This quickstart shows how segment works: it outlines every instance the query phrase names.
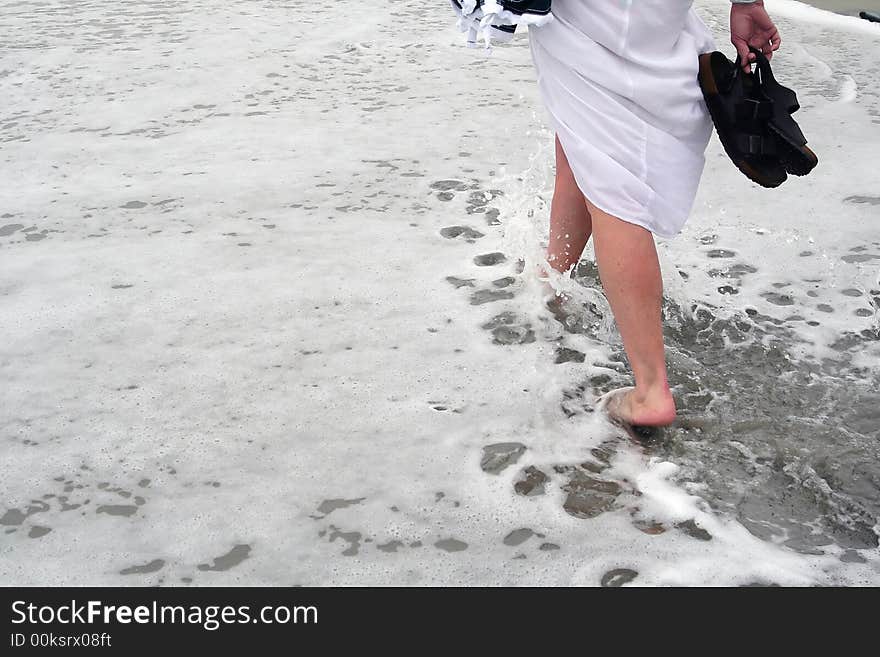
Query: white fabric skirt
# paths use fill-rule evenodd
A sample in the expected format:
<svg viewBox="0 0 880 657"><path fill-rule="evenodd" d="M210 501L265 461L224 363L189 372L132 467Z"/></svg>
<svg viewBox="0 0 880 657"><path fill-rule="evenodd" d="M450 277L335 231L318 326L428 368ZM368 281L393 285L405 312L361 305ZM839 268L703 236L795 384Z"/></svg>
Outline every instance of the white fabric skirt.
<svg viewBox="0 0 880 657"><path fill-rule="evenodd" d="M713 128L697 80L698 54L716 49L710 31L692 9L692 0L553 0L553 20L545 26L530 28L530 44L542 98L582 193L593 205L616 217L641 226L662 237L672 237L682 229L693 203L705 162L704 153Z"/></svg>

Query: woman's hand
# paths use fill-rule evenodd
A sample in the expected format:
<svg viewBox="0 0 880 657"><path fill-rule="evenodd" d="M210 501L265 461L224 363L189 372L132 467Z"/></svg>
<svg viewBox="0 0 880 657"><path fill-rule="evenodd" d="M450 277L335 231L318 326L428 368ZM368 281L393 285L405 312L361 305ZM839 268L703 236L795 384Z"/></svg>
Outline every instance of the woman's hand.
<svg viewBox="0 0 880 657"><path fill-rule="evenodd" d="M741 60L743 67L746 71L750 70L750 66L755 60L755 55L749 51L749 45L762 51L768 60L772 57L772 53L779 48L781 41L778 30L764 8L763 0L757 0L756 2L747 4L736 3L731 5L730 21L731 41L736 48Z"/></svg>

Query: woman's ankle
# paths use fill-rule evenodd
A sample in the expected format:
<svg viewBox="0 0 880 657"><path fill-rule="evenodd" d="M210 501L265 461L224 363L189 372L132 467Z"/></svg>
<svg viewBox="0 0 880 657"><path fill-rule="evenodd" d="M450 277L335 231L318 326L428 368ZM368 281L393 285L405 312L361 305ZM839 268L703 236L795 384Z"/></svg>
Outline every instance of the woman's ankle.
<svg viewBox="0 0 880 657"><path fill-rule="evenodd" d="M648 382L640 381L637 380L633 394L633 399L640 403L657 403L669 401L673 401L672 393L667 379L664 375L662 378L656 378Z"/></svg>

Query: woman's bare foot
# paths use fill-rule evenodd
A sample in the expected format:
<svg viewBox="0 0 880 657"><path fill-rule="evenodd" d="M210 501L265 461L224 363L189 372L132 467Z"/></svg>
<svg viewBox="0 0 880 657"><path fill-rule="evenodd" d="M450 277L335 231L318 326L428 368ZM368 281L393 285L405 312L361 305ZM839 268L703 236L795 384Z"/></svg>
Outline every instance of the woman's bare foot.
<svg viewBox="0 0 880 657"><path fill-rule="evenodd" d="M611 419L629 426L659 427L670 425L675 420L676 412L674 400L670 391L662 388L646 393L634 387L626 387L611 391L601 398L598 405Z"/></svg>
<svg viewBox="0 0 880 657"><path fill-rule="evenodd" d="M543 282L549 281L551 268L547 264L544 260L535 265L535 273L538 279Z"/></svg>
<svg viewBox="0 0 880 657"><path fill-rule="evenodd" d="M547 305L552 308L559 306L567 300L568 296L554 287L551 282L550 270L546 264L542 262L535 265L535 274L540 284L543 297Z"/></svg>

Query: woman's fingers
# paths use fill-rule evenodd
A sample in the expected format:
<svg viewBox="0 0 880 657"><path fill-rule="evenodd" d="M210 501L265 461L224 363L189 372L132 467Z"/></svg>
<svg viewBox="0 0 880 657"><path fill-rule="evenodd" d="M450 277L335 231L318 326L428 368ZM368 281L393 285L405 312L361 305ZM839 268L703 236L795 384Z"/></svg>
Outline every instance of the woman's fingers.
<svg viewBox="0 0 880 657"><path fill-rule="evenodd" d="M770 30L759 32L754 35L748 42L750 46L761 51L768 60L772 57L773 53L778 49L781 43L781 38L775 27Z"/></svg>
<svg viewBox="0 0 880 657"><path fill-rule="evenodd" d="M749 50L749 44L746 40L736 36L733 36L731 40L736 49L741 61L742 68L747 71L750 69L750 62L754 60L754 55Z"/></svg>
<svg viewBox="0 0 880 657"><path fill-rule="evenodd" d="M737 13L736 8L745 5L734 5L731 16L731 41L736 48L743 69L749 71L756 58L754 54L749 51L750 46L759 51L769 60L782 43L778 30L770 17L763 11L763 7L758 7L749 15L743 14L741 10Z"/></svg>
<svg viewBox="0 0 880 657"><path fill-rule="evenodd" d="M781 42L781 38L778 32L774 27L771 33L767 37L764 46L762 47L762 51L769 61L772 57L774 52L779 49Z"/></svg>

